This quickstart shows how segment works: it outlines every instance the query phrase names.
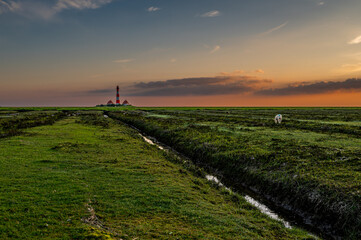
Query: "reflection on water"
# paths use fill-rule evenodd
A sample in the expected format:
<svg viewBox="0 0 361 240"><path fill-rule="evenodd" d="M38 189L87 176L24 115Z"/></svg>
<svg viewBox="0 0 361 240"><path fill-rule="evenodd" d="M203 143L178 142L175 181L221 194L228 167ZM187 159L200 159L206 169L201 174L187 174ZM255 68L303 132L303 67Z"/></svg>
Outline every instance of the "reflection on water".
<svg viewBox="0 0 361 240"><path fill-rule="evenodd" d="M263 213L267 215L273 219L277 220L282 222L286 228L292 229L290 223L280 218L277 214L273 212L266 206L262 204L256 200L251 197L247 195L246 194L245 198L247 202L251 204L257 208Z"/></svg>
<svg viewBox="0 0 361 240"><path fill-rule="evenodd" d="M152 145L156 145L159 149L164 150L164 148L163 147L159 145L154 143L153 141L146 137L140 134L146 142Z"/></svg>
<svg viewBox="0 0 361 240"><path fill-rule="evenodd" d="M291 223L289 223L281 218L275 213L272 211L265 205L259 202L253 198L248 195L245 195L244 197L247 202L254 206L258 209L263 213L267 215L273 219L280 221L284 224L285 227L290 229L292 228L290 224ZM206 175L206 179L213 182L217 184L221 187L223 187L229 191L231 191L230 189L226 187L221 183L217 177L210 175Z"/></svg>

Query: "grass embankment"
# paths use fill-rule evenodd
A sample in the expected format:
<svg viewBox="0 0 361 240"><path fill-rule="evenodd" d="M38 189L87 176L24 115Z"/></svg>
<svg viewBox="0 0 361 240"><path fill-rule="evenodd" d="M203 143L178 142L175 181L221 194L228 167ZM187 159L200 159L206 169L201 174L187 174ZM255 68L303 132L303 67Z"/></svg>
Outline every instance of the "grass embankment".
<svg viewBox="0 0 361 240"><path fill-rule="evenodd" d="M328 109L314 108L287 109L283 108L275 109L258 108L188 109L183 110L169 108L167 109L146 109L135 111L127 111L120 113L111 113L111 116L134 125L146 133L171 146L190 157L198 163L223 176L223 181L230 185L236 186L243 183L255 188L263 194L272 196L274 201L291 206L296 210L300 209L313 215L313 221L316 227L320 227L322 231L352 239L361 239L361 174L360 170L361 158L361 114L359 108L332 108ZM284 120L281 125L274 124L273 117L278 113L283 114ZM332 227L327 230L327 224Z"/></svg>
<svg viewBox="0 0 361 240"><path fill-rule="evenodd" d="M79 122L80 117L72 117L57 122L51 126L44 126L28 129L27 134L0 140L0 239L144 239L303 239L311 237L306 233L297 229L288 230L279 222L269 219L247 203L243 199L213 187L203 179L195 176L180 165L173 163L165 153L153 146L148 144L133 130L127 127L104 120L95 120L88 116ZM84 123L94 123L105 127L90 125Z"/></svg>
<svg viewBox="0 0 361 240"><path fill-rule="evenodd" d="M43 125L50 125L54 123L58 120L66 116L65 112L51 111L0 111L0 138L2 138L17 135L22 133L22 129Z"/></svg>

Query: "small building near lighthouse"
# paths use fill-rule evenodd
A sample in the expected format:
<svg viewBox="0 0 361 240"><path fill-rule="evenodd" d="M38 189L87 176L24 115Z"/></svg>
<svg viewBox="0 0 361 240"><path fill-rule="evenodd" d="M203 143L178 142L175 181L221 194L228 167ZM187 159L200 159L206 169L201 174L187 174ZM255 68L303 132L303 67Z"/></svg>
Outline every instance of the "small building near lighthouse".
<svg viewBox="0 0 361 240"><path fill-rule="evenodd" d="M131 104L126 100L124 100L122 104L124 106L131 106Z"/></svg>
<svg viewBox="0 0 361 240"><path fill-rule="evenodd" d="M113 104L112 100L110 100L107 102L107 106L114 106L114 102Z"/></svg>

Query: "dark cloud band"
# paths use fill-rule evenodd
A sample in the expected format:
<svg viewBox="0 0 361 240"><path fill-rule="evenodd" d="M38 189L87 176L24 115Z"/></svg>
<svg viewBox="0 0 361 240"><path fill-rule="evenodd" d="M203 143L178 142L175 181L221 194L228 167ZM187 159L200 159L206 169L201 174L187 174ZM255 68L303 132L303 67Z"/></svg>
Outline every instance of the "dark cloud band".
<svg viewBox="0 0 361 240"><path fill-rule="evenodd" d="M141 82L130 86L122 93L128 96L199 96L222 95L237 94L254 91L259 84L267 84L273 81L269 80L259 80L254 77L248 76L238 76L236 77L224 76L218 77L189 78L162 81L148 82L149 83Z"/></svg>
<svg viewBox="0 0 361 240"><path fill-rule="evenodd" d="M255 92L255 95L278 96L300 95L305 94L319 94L333 92L341 90L361 90L361 79L349 79L339 82L331 82L333 81L328 82L306 83L296 86L291 85L287 87L283 88L273 89L268 89L262 90Z"/></svg>
<svg viewBox="0 0 361 240"><path fill-rule="evenodd" d="M339 82L322 82L312 83L306 82L295 84L282 88L273 89L268 87L272 82L271 80L261 79L250 76L222 76L218 77L190 78L168 80L164 81L142 82L136 83L120 88L121 95L126 96L204 96L223 95L250 94L258 96L287 96L294 95L317 94L328 93L343 90L350 90L361 91L361 79L349 79ZM114 93L114 88L108 89L100 89L88 91L85 94L94 95L101 95Z"/></svg>

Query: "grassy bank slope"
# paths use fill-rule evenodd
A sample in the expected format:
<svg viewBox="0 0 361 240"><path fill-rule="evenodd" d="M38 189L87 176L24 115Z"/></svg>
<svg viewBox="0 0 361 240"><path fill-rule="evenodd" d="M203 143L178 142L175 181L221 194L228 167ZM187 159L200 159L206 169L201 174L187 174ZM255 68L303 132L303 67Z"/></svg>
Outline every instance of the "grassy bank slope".
<svg viewBox="0 0 361 240"><path fill-rule="evenodd" d="M50 125L60 119L64 118L66 114L64 112L56 111L33 111L29 112L7 111L0 111L0 138L2 138L17 135L21 133L23 129L43 125Z"/></svg>
<svg viewBox="0 0 361 240"><path fill-rule="evenodd" d="M168 160L166 155L154 146L149 145L134 131L122 125L115 125L110 121L107 128L78 123L80 118L73 117L56 122L53 126L36 127L28 130L26 136L17 136L0 140L0 239L120 239L302 239L310 237L304 232L296 229L291 230L284 228L282 224L266 217L243 200L210 186L205 180L194 176L180 166Z"/></svg>

